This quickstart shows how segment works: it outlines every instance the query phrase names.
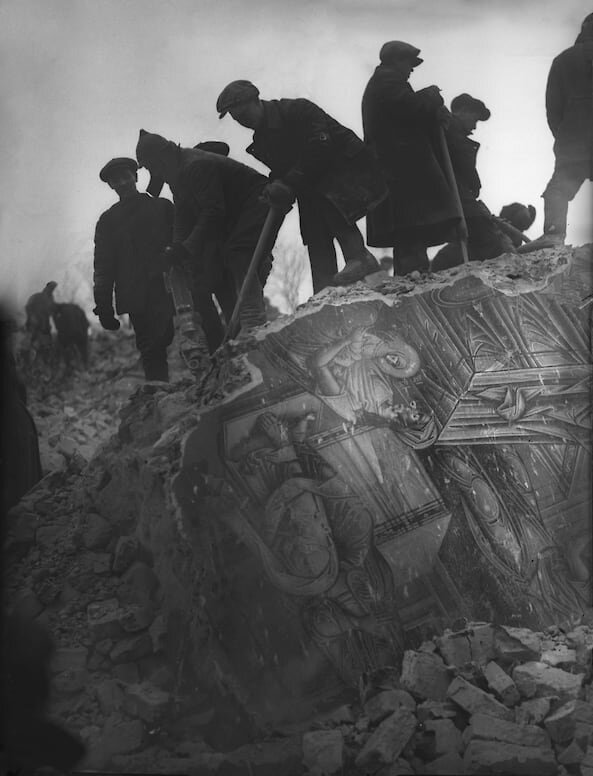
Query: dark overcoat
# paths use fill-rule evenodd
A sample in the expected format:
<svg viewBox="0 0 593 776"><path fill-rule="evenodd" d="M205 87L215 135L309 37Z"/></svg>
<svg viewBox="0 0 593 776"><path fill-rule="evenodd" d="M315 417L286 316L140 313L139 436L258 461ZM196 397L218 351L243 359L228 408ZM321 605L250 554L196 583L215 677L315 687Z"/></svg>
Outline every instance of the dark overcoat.
<svg viewBox="0 0 593 776"><path fill-rule="evenodd" d="M548 77L546 92L546 111L548 124L555 139L554 152L557 160L593 164L593 81L592 77L593 57L593 40L584 40L565 50L553 60Z"/></svg>
<svg viewBox="0 0 593 776"><path fill-rule="evenodd" d="M262 192L267 181L265 177L254 169L231 158L202 150L182 148L178 179L172 187L175 205L174 241L183 243L189 253L198 258L205 242L212 240L222 243L228 238L247 209L251 209Z"/></svg>
<svg viewBox="0 0 593 776"><path fill-rule="evenodd" d="M98 310L111 310L113 305L113 295L115 290L115 305L117 314L147 312L147 307L157 301L160 293L166 300L160 257L163 250L171 241L174 212L173 202L163 198L152 198L147 194L139 193L135 196L119 201L101 215L97 223L95 233L94 270L93 278L95 303Z"/></svg>
<svg viewBox="0 0 593 776"><path fill-rule="evenodd" d="M386 177L390 196L367 216L367 243L374 247L392 247L403 234L409 235L414 231L427 245L442 243L453 237L452 228L458 217L454 201L444 170L439 142L438 112L442 105L430 93L413 91L405 76L394 68L381 64L376 69L365 90L362 101L362 115L365 141L376 155Z"/></svg>
<svg viewBox="0 0 593 776"><path fill-rule="evenodd" d="M271 180L280 179L295 189L298 201L316 192L332 202L348 223L354 224L387 196L387 192L384 180L375 160L361 139L350 129L342 125L314 103L304 98L263 101L265 119L253 134L253 143L245 150L269 168ZM304 208L300 216L301 234L306 245L308 241L308 219L312 217L311 208Z"/></svg>

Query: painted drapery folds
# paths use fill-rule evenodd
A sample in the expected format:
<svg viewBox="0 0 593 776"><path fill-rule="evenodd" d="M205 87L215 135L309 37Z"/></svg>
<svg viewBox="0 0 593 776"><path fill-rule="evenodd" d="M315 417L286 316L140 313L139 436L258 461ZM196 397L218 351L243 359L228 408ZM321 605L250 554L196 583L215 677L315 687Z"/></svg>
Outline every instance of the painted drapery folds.
<svg viewBox="0 0 593 776"><path fill-rule="evenodd" d="M210 541L212 562L224 590L205 602L213 631L243 678L253 706L265 715L278 714L278 698L293 699L283 715L295 715L300 702L315 702L357 682L362 672L398 663L405 649L460 617L534 627L572 622L589 606L591 426L590 407L590 255L576 251L566 267L560 260L545 282L511 289L507 274L469 269L406 294L396 282L377 291L327 293L298 315L264 334L253 349L242 357L252 373L252 384L204 413L188 438L176 490L188 536L199 525L201 541Z"/></svg>

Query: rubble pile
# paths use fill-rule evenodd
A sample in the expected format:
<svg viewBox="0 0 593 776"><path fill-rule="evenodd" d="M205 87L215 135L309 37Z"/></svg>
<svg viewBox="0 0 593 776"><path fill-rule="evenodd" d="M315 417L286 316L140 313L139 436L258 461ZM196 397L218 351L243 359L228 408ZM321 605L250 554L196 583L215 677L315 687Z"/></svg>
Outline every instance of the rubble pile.
<svg viewBox="0 0 593 776"><path fill-rule="evenodd" d="M209 618L206 595L224 607L229 594L212 558L218 547L209 531L225 529L197 519L182 519L175 482L185 477L197 489L209 472L181 469L183 444L203 419L200 405L222 403L250 380L249 363L241 358L219 360L205 388L186 376L170 384L143 384L130 337L121 339L115 357L109 337L94 344L97 358L89 374L76 376L51 398L30 391L30 408L39 426L45 476L8 514L5 529L5 605L47 626L54 640L51 717L84 740L88 751L80 770L228 776L394 776L408 774L520 774L593 776L592 620L535 631L499 623L458 621L426 642L406 644L402 665L361 675L359 688L345 688L339 699L315 706L315 714L268 722L258 718ZM383 278L384 288L330 289L308 306L384 293L417 294L416 285ZM525 257L521 269L531 282L538 265ZM464 610L466 617L490 619L491 614ZM285 708L293 702L289 693L278 703Z"/></svg>
<svg viewBox="0 0 593 776"><path fill-rule="evenodd" d="M106 442L88 465L71 456L61 470L48 474L8 515L6 596L11 604L47 625L55 638L52 715L86 742L89 751L82 768L167 773L208 774L380 774L506 773L511 774L593 774L593 691L591 684L593 629L583 623L566 632L554 626L542 632L485 623L464 623L406 651L400 672L389 668L361 679L360 694L352 692L350 702L313 719L273 728L252 726L252 734L238 739L231 734L238 712L229 696L216 700L211 690L188 681L176 618L198 616L186 548L175 527L174 509L164 484L176 469L182 437L196 421L191 388L180 385L140 387L121 411L118 435Z"/></svg>

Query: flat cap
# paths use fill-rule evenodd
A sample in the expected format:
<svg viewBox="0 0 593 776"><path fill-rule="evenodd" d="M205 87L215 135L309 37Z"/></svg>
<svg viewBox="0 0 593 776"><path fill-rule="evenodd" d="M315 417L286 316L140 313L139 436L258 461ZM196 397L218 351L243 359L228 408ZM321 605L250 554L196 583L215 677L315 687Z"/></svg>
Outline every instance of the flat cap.
<svg viewBox="0 0 593 776"><path fill-rule="evenodd" d="M135 160L131 158L121 157L112 159L104 165L99 174L99 176L102 181L107 182L110 174L114 169L121 167L127 168L136 173L138 166Z"/></svg>
<svg viewBox="0 0 593 776"><path fill-rule="evenodd" d="M379 56L381 63L388 64L397 61L410 61L415 65L421 64L424 60L418 56L420 49L408 43L401 41L390 41L383 44L380 50Z"/></svg>
<svg viewBox="0 0 593 776"><path fill-rule="evenodd" d="M490 111L481 100L477 99L466 93L462 93L451 100L451 113L461 109L468 109L476 112L479 120L484 121L489 119L491 115Z"/></svg>
<svg viewBox="0 0 593 776"><path fill-rule="evenodd" d="M219 112L219 118L223 118L231 107L238 104L252 100L256 100L259 96L259 90L254 84L246 80L237 80L228 84L222 91L218 97L216 104L217 111Z"/></svg>

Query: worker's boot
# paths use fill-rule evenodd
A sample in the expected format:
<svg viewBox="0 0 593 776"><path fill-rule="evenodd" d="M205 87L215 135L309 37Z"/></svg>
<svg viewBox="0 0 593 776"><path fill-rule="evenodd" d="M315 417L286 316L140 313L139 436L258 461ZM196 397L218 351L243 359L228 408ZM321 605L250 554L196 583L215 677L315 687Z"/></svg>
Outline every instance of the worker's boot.
<svg viewBox="0 0 593 776"><path fill-rule="evenodd" d="M370 251L366 250L365 253L358 258L347 262L344 268L333 276L333 285L339 286L342 285L348 285L363 279L368 275L380 270L379 263Z"/></svg>

